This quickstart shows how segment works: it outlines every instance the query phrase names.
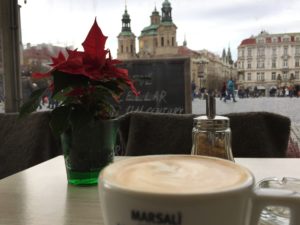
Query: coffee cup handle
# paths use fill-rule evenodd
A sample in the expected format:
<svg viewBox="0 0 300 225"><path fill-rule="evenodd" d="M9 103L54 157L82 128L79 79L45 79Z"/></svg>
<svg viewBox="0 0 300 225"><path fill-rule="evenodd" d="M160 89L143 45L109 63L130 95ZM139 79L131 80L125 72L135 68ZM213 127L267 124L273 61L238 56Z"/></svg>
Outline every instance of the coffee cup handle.
<svg viewBox="0 0 300 225"><path fill-rule="evenodd" d="M300 194L294 191L288 190L277 189L263 188L255 188L254 191L253 201L252 208L252 212L251 216L250 225L257 225L260 217L260 215L263 209L268 206L280 206L289 208L291 213L290 221L290 225L299 225L300 223L300 216L299 212L300 206Z"/></svg>

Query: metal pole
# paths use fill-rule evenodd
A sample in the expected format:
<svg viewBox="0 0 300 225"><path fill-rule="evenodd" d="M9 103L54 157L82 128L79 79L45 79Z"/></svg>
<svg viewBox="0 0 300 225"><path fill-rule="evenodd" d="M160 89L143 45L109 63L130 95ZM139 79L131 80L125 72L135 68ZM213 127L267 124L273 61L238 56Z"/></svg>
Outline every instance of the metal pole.
<svg viewBox="0 0 300 225"><path fill-rule="evenodd" d="M3 67L4 85L5 107L5 112L18 112L21 99L20 62L20 18L18 0L0 0L0 30L1 28L0 36L3 46Z"/></svg>

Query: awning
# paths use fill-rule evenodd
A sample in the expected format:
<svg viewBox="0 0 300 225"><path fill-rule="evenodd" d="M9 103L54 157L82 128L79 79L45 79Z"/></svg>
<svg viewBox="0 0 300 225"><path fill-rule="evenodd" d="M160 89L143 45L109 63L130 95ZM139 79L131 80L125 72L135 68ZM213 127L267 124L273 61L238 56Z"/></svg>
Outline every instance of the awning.
<svg viewBox="0 0 300 225"><path fill-rule="evenodd" d="M267 89L263 86L257 86L257 89L260 90L264 90Z"/></svg>

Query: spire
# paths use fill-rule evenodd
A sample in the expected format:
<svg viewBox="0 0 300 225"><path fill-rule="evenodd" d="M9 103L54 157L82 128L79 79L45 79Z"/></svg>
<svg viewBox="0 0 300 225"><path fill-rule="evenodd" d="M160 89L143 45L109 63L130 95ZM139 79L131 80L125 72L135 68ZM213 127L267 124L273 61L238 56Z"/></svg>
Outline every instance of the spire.
<svg viewBox="0 0 300 225"><path fill-rule="evenodd" d="M230 47L228 47L227 56L227 61L229 64L233 64L233 62L231 52Z"/></svg>
<svg viewBox="0 0 300 225"><path fill-rule="evenodd" d="M222 55L222 59L225 63L226 59L226 51L224 47L223 50Z"/></svg>
<svg viewBox="0 0 300 225"><path fill-rule="evenodd" d="M152 13L152 16L157 15L159 15L159 12L157 11L156 4L155 7Z"/></svg>
<svg viewBox="0 0 300 225"><path fill-rule="evenodd" d="M186 35L184 33L184 37L183 46L186 47L187 47Z"/></svg>
<svg viewBox="0 0 300 225"><path fill-rule="evenodd" d="M153 24L158 25L160 22L160 17L159 13L156 8L156 7L155 5L154 12L153 10L151 17L150 15L151 21L151 25L155 25Z"/></svg>
<svg viewBox="0 0 300 225"><path fill-rule="evenodd" d="M127 31L131 32L130 22L131 22L130 16L127 11L127 4L126 0L125 1L125 9L122 19L122 32Z"/></svg>
<svg viewBox="0 0 300 225"><path fill-rule="evenodd" d="M172 22L172 8L170 2L167 0L165 0L162 5L162 22Z"/></svg>

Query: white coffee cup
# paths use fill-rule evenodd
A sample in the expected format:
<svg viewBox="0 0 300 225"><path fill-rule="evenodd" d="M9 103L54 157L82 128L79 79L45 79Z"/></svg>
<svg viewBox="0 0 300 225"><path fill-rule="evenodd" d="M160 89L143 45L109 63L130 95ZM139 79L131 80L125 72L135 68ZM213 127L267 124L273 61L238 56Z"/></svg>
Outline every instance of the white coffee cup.
<svg viewBox="0 0 300 225"><path fill-rule="evenodd" d="M296 213L300 208L300 196L290 191L263 189L254 189L254 178L249 170L230 161L212 157L181 155L161 155L157 156L140 156L118 161L108 166L99 175L99 191L102 211L105 225L222 225L257 225L261 211L267 205L279 205L289 207L291 211L291 225L300 225L300 215Z"/></svg>

